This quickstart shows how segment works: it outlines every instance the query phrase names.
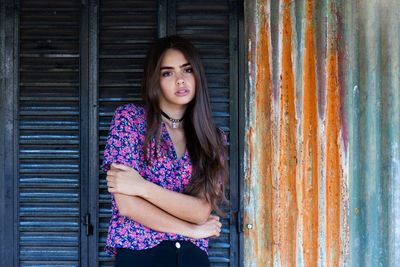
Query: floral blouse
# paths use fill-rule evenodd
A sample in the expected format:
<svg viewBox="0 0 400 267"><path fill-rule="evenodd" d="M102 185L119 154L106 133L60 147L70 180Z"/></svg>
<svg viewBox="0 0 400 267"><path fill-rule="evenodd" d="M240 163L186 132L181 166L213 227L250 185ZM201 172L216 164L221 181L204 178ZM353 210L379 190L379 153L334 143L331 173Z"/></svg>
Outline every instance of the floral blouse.
<svg viewBox="0 0 400 267"><path fill-rule="evenodd" d="M144 178L164 188L178 192L182 192L184 188L190 181L192 169L192 165L188 151L186 150L181 158L178 159L172 140L164 123L162 123L161 132L161 138L157 152L157 157L151 164L147 165L144 159L144 144L146 125L146 112L144 108L133 104L127 104L117 108L112 121L104 153L104 160L101 168L104 172L108 172L110 163L118 163L130 166L138 172ZM141 250L151 248L157 245L164 240L181 240L190 241L201 249L207 252L208 244L208 239L195 239L172 233L159 232L151 229L129 218L120 215L113 194L112 196L112 214L108 230L108 234L106 242L106 252L111 255L116 254L116 248L126 248L134 250ZM150 142L151 150L153 151L155 144L154 138Z"/></svg>

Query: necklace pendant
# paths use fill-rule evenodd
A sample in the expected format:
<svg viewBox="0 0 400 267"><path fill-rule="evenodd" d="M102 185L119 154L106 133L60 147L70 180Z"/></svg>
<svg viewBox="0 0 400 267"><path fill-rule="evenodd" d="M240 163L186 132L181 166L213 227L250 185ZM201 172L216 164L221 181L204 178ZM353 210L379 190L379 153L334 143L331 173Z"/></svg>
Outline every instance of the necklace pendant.
<svg viewBox="0 0 400 267"><path fill-rule="evenodd" d="M172 122L172 127L173 129L177 129L179 124L178 122Z"/></svg>

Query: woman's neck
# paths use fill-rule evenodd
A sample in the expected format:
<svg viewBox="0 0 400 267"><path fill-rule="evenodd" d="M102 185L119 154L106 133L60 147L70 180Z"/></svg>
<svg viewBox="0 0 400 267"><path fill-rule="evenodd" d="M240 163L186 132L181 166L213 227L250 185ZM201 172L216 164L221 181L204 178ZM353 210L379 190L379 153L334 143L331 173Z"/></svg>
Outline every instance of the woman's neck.
<svg viewBox="0 0 400 267"><path fill-rule="evenodd" d="M178 120L183 118L184 115L186 110L186 106L172 107L164 105L160 105L160 109L170 117L170 118Z"/></svg>
<svg viewBox="0 0 400 267"><path fill-rule="evenodd" d="M173 106L169 105L163 105L163 103L160 103L161 114L161 118L168 127L169 129L180 130L178 129L183 129L183 123L184 123L183 119L186 109L186 105Z"/></svg>

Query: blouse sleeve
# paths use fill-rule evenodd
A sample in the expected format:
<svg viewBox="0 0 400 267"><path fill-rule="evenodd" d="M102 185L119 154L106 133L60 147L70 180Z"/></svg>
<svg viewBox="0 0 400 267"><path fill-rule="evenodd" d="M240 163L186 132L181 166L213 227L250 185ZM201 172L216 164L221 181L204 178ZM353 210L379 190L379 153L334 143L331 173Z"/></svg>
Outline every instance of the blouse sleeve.
<svg viewBox="0 0 400 267"><path fill-rule="evenodd" d="M136 163L132 157L132 146L135 139L135 132L134 125L128 120L129 112L120 107L115 110L115 112L111 124L108 137L106 143L104 153L104 157L103 162L100 168L102 171L107 172L110 168L110 163L117 163L127 165L136 168Z"/></svg>

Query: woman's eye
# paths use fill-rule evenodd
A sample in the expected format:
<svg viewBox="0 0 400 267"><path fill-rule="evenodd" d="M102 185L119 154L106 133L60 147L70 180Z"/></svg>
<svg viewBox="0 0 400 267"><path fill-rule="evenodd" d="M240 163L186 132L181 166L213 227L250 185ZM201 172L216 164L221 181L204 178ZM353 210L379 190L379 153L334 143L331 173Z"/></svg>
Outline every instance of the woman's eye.
<svg viewBox="0 0 400 267"><path fill-rule="evenodd" d="M187 73L193 73L193 68L186 68L185 71Z"/></svg>
<svg viewBox="0 0 400 267"><path fill-rule="evenodd" d="M171 76L171 72L167 71L163 72L161 74L162 77L166 77Z"/></svg>

